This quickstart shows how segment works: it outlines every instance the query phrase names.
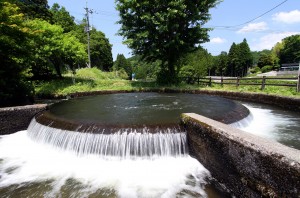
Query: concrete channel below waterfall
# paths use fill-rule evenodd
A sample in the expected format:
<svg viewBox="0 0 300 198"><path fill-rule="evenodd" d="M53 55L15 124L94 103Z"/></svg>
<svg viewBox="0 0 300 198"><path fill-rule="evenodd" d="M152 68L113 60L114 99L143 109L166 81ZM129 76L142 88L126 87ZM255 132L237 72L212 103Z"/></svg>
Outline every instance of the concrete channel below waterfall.
<svg viewBox="0 0 300 198"><path fill-rule="evenodd" d="M9 130L6 125L6 132L14 134L0 136L0 174L0 194L9 193L13 188L15 193L22 192L29 196L42 195L50 197L58 194L63 195L91 196L148 197L159 196L163 197L186 196L198 197L208 195L208 197L223 197L229 195L225 193L211 192L208 182L216 188L226 186L229 193L238 197L283 196L290 196L299 195L299 185L293 181L299 180L299 151L236 129L209 118L191 114L183 114L181 127L176 124L176 131L170 132L170 121L162 119L159 129L165 132L157 134L157 129L141 127L139 123L133 123L137 128L132 131L125 122L118 123L127 129L123 130L112 122L104 126L104 123L84 121L86 125L93 123L93 127L81 126L81 130L73 123L69 124L69 129L54 129L54 131L45 118L42 123L46 124L46 128L33 120L27 131L16 132L16 128ZM31 111L26 117L20 108L15 108L18 113L4 109L0 109L1 124L5 123L12 114L16 116L14 120L18 120L17 115L24 119L31 117L38 111ZM158 99L153 97L149 102L149 94L139 100L159 109L172 109L167 105L152 103ZM114 137L108 136L96 127L110 128L109 132L120 131ZM167 97L167 103L171 103L177 108L180 103L172 94ZM88 146L83 142L91 142L112 145L98 149L93 146ZM250 104L246 104L255 117L255 107ZM278 134L272 135L265 136L278 141ZM224 123L232 123L233 114L228 114L229 119ZM279 186L278 178L289 181ZM137 109L137 106L126 106L128 111ZM79 132L67 132L73 127L77 128ZM176 109L176 123L180 120L179 115ZM281 141L285 143L288 138L281 137ZM45 110L46 106L38 106L38 109ZM294 142L291 146L297 148L298 144ZM11 159L10 163L5 162L6 157ZM225 103L235 105L226 99ZM151 118L148 125L153 127ZM92 128L94 134L87 133ZM112 147L116 144L124 146L120 147ZM18 162L22 162L22 166L18 168ZM223 120L216 115L214 119ZM208 99L218 101L215 97ZM39 190L30 191L32 187ZM113 148L107 154L108 148ZM191 157L196 157L201 163ZM107 171L113 168L115 172ZM198 111L192 106L191 110ZM60 147L64 145L70 149ZM201 97L197 94L192 97ZM100 189L94 186L103 186ZM70 140L64 142L63 138ZM100 154L94 155L98 150ZM57 161L54 166L53 159ZM248 115L244 114L240 119ZM41 129L29 129L33 127ZM48 166L52 163L52 168ZM220 111L229 111L225 109Z"/></svg>

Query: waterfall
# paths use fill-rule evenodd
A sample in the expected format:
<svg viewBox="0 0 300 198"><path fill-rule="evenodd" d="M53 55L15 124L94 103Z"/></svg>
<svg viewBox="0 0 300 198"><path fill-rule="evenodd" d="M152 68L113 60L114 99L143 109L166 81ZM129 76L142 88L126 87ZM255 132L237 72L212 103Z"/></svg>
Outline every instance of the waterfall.
<svg viewBox="0 0 300 198"><path fill-rule="evenodd" d="M105 158L110 157L117 157L121 159L134 159L139 157L146 158L158 156L180 156L188 154L186 143L186 132L181 132L177 129L167 129L158 133L149 133L146 127L141 133L133 129L124 129L112 134L97 134L85 132L86 133L81 132L71 131L54 128L40 124L34 118L27 129L29 137L36 142L45 144L49 144L59 149L76 152L79 155L95 154Z"/></svg>

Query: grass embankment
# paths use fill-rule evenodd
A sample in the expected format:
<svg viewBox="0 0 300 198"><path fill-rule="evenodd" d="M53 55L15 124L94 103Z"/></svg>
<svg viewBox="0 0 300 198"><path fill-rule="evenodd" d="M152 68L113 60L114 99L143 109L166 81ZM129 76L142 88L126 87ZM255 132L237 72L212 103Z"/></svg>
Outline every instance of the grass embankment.
<svg viewBox="0 0 300 198"><path fill-rule="evenodd" d="M201 89L206 90L215 90L226 91L258 93L272 94L277 95L293 97L300 97L300 93L296 93L296 88L290 87L266 86L262 92L259 85L241 85L237 87L234 85L225 85L223 86L214 84L210 87L203 85L196 85L198 84L191 85L184 83L179 84L181 85L173 86L163 87L156 84L156 82L150 81L131 81L122 79L116 76L115 72L103 72L95 68L89 69L88 68L77 70L76 75L67 74L61 79L57 79L50 81L35 83L35 89L37 97L51 97L66 96L72 93L81 92L97 91L106 90L130 90L153 89L157 89L166 88L182 90L182 89L189 90L197 90ZM278 83L278 81L271 82L269 80L268 83ZM290 82L284 82L287 83L292 83Z"/></svg>
<svg viewBox="0 0 300 198"><path fill-rule="evenodd" d="M55 79L50 81L38 82L35 83L35 92L38 97L50 97L65 96L72 93L81 92L97 91L106 90L129 90L140 89L143 87L148 87L152 88L156 87L156 82L147 82L131 81L122 79L116 76L115 72L103 72L95 68L88 69L87 67L83 69L77 70L75 75L71 74L67 74L61 79Z"/></svg>

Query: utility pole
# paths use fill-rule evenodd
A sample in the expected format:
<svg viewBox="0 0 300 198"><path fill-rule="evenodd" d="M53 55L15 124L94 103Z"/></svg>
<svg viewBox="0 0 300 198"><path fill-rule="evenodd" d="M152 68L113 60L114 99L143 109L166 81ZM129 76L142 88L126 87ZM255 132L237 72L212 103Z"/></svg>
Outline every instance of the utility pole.
<svg viewBox="0 0 300 198"><path fill-rule="evenodd" d="M299 61L298 75L297 88L297 92L300 92L300 63Z"/></svg>
<svg viewBox="0 0 300 198"><path fill-rule="evenodd" d="M90 28L89 17L89 13L92 14L93 12L92 10L88 8L87 4L87 0L86 1L86 8L83 8L86 10L86 14L87 24L85 27L85 30L87 34L87 38L88 46L87 45L88 53L88 68L91 68L91 64L90 51Z"/></svg>

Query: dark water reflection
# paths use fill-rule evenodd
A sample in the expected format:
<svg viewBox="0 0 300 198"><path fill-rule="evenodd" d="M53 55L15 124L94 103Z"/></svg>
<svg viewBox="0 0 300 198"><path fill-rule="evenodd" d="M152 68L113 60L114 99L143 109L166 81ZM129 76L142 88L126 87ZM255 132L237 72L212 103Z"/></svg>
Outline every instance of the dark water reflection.
<svg viewBox="0 0 300 198"><path fill-rule="evenodd" d="M226 115L231 111L245 109L243 106L236 102L219 97L215 97L206 95L184 94L148 93L122 93L120 94L113 94L101 95L89 97L85 97L58 103L52 106L50 112L59 117L76 121L93 123L93 122L111 125L130 125L128 126L141 125L170 124L179 123L180 115L182 113L187 113L191 112L200 114L213 119L220 120L220 121L224 118L227 123L233 122L232 119L238 120L242 118L237 111L236 113L237 117L228 119L226 121Z"/></svg>

